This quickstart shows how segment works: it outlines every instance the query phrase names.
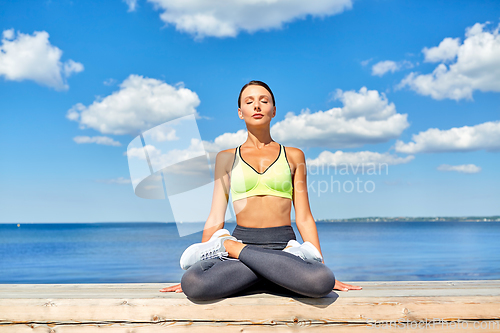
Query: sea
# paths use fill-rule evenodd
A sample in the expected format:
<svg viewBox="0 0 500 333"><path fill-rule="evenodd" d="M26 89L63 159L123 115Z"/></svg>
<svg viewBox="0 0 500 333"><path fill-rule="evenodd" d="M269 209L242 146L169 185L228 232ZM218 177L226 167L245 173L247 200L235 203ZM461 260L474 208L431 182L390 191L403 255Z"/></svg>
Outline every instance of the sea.
<svg viewBox="0 0 500 333"><path fill-rule="evenodd" d="M0 224L0 283L19 284L42 283L58 284L73 283L156 283L179 282L184 272L179 265L179 259L183 251L190 245L201 241L202 232L180 237L175 223L96 223ZM340 281L419 281L442 280L479 280L500 279L500 223L496 222L316 222L325 263ZM232 232L236 224L226 223L225 228ZM302 242L297 226L293 224L297 239Z"/></svg>

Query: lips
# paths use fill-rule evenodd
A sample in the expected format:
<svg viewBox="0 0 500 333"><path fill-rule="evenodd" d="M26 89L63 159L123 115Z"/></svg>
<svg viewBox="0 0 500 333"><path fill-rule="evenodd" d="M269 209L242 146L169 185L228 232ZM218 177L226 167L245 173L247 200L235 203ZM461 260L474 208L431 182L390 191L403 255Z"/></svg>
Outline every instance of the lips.
<svg viewBox="0 0 500 333"><path fill-rule="evenodd" d="M261 114L255 114L251 117L258 119L262 118L264 116Z"/></svg>

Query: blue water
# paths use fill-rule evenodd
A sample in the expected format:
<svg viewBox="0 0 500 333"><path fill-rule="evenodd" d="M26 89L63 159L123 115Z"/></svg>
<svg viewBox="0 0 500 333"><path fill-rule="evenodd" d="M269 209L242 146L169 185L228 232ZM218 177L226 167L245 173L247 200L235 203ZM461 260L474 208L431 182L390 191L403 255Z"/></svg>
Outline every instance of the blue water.
<svg viewBox="0 0 500 333"><path fill-rule="evenodd" d="M180 238L175 224L147 223L91 223L87 224L23 224L19 227L14 224L0 224L0 283L86 283L179 282L184 271L179 268L179 258L186 247L193 243L201 241L201 232ZM317 223L320 240L326 264L335 274L336 278L342 281L389 281L500 279L500 223L490 222L405 222L376 223L347 222L343 223ZM226 228L232 232L236 224L226 224ZM293 225L297 238L301 241L297 228Z"/></svg>

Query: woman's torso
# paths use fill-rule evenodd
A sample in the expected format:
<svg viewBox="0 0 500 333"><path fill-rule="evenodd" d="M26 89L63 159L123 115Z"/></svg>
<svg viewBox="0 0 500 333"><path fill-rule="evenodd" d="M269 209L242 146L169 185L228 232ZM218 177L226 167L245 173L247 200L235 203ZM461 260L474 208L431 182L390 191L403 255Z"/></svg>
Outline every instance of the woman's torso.
<svg viewBox="0 0 500 333"><path fill-rule="evenodd" d="M267 228L291 225L291 216L292 200L286 197L282 197L274 195L254 195L233 202L234 211L235 211L237 224L243 227L252 228ZM234 155L233 165L229 167L229 184L231 184L232 169L235 161L239 161L244 162L258 174L265 174L265 172L281 172L283 171L270 169L273 167L279 167L284 168L286 162L287 170L290 174L290 180L293 184L293 177L295 169L293 164L290 160L289 155L284 146L282 149L280 144L274 142L274 145L266 147L260 151L254 148L247 149L241 145L237 156L238 148L231 149ZM272 165L278 160L282 162L278 165ZM285 156L281 156L283 150Z"/></svg>

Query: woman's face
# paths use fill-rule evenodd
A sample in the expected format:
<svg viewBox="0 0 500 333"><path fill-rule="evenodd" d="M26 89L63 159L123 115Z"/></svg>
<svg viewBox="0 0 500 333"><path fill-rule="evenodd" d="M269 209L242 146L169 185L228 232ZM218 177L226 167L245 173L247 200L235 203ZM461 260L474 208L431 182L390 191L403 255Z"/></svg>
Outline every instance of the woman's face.
<svg viewBox="0 0 500 333"><path fill-rule="evenodd" d="M268 90L261 86L255 85L250 85L244 89L241 95L240 107L238 110L239 117L249 124L254 124L256 125L270 122L275 115L276 111L276 107L273 105L273 101L271 95Z"/></svg>

